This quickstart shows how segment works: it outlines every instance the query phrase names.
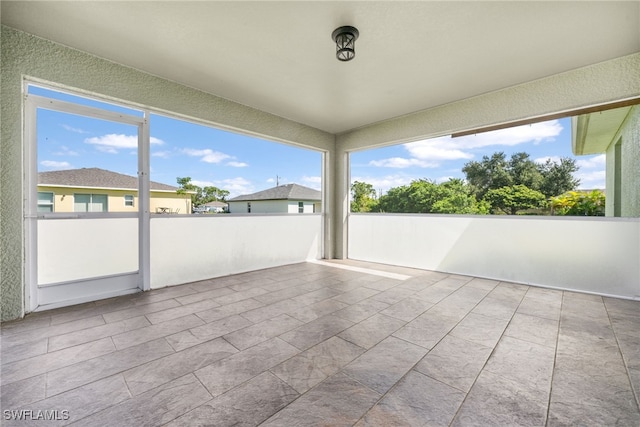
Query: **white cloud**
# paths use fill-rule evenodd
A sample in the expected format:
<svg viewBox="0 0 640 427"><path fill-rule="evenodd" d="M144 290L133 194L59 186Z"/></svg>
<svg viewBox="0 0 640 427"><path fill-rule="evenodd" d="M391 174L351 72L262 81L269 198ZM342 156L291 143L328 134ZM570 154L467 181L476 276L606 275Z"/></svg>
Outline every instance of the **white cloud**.
<svg viewBox="0 0 640 427"><path fill-rule="evenodd" d="M596 155L578 160L576 163L580 168L575 174L576 178L580 179L579 189L604 189L606 186L606 157L605 153L600 155Z"/></svg>
<svg viewBox="0 0 640 427"><path fill-rule="evenodd" d="M525 143L539 143L543 141L552 141L560 134L563 128L558 120L551 121L516 127L455 138L447 136L403 144L403 147L408 151L410 158L396 157L371 161L369 165L378 167L401 168L415 167L430 168L439 167L443 161L460 160L469 160L475 156L467 150L491 146L513 146Z"/></svg>
<svg viewBox="0 0 640 427"><path fill-rule="evenodd" d="M53 169L67 169L71 168L71 164L65 161L58 161L44 160L40 162L42 166Z"/></svg>
<svg viewBox="0 0 640 427"><path fill-rule="evenodd" d="M171 152L169 151L159 151L151 153L152 158L153 157L157 157L167 159L170 157Z"/></svg>
<svg viewBox="0 0 640 427"><path fill-rule="evenodd" d="M415 158L436 163L443 160L450 160L469 159L474 156L459 149L462 148L452 139L448 137L442 137L433 139L420 141L404 144L404 148Z"/></svg>
<svg viewBox="0 0 640 427"><path fill-rule="evenodd" d="M231 161L226 163L227 166L237 167L239 168L243 167L247 167L249 166L247 163L234 161Z"/></svg>
<svg viewBox="0 0 640 427"><path fill-rule="evenodd" d="M98 137L86 138L84 142L95 146L100 151L112 154L116 154L123 149L137 149L138 143L138 136L134 135L114 134L108 134ZM150 143L153 145L163 145L164 141L154 137L150 137Z"/></svg>
<svg viewBox="0 0 640 427"><path fill-rule="evenodd" d="M70 149L66 146L61 146L60 149L60 151L52 153L55 155L64 156L78 156L79 154L78 152Z"/></svg>
<svg viewBox="0 0 640 427"><path fill-rule="evenodd" d="M200 157L200 160L207 163L217 164L227 159L233 158L230 155L220 152L209 149L201 149L203 150L185 148L181 151L189 156L196 157Z"/></svg>
<svg viewBox="0 0 640 427"><path fill-rule="evenodd" d="M581 169L600 168L604 169L606 166L606 154L600 154L602 155L597 155L589 158L579 159L576 163Z"/></svg>
<svg viewBox="0 0 640 427"><path fill-rule="evenodd" d="M201 188L203 188L209 186L216 186L217 188L217 184L213 182L209 181L203 181L195 180L191 180L191 183Z"/></svg>
<svg viewBox="0 0 640 427"><path fill-rule="evenodd" d="M602 170L597 171L581 172L579 171L575 174L576 178L580 179L579 189L604 189L606 186L606 171Z"/></svg>
<svg viewBox="0 0 640 427"><path fill-rule="evenodd" d="M66 130L72 132L82 134L86 134L91 133L82 129L73 127L65 124L60 125Z"/></svg>
<svg viewBox="0 0 640 427"><path fill-rule="evenodd" d="M513 146L525 143L538 143L546 141L553 141L561 132L564 129L558 120L550 121L503 129L450 139L454 142L456 147L467 149L498 145L509 146Z"/></svg>
<svg viewBox="0 0 640 427"><path fill-rule="evenodd" d="M416 167L429 168L438 167L440 164L433 162L429 162L416 158L408 158L394 157L392 158L383 159L379 160L373 160L369 162L370 166L382 167L395 168L401 168Z"/></svg>
<svg viewBox="0 0 640 427"><path fill-rule="evenodd" d="M317 190L321 190L321 182L322 180L320 176L304 176L300 179L305 185L309 187Z"/></svg>
<svg viewBox="0 0 640 427"><path fill-rule="evenodd" d="M230 197L234 197L240 195L254 193L254 187L252 183L248 180L242 177L237 177L235 178L225 179L220 181L218 187L230 191Z"/></svg>
<svg viewBox="0 0 640 427"><path fill-rule="evenodd" d="M320 176L303 176L302 179L303 182L320 184L322 179L321 178Z"/></svg>
<svg viewBox="0 0 640 427"><path fill-rule="evenodd" d="M385 193L391 188L410 184L415 178L403 175L398 174L396 175L389 175L381 177L376 177L368 176L364 177L360 176L356 176L352 177L352 182L359 181L368 183L372 185L377 192Z"/></svg>
<svg viewBox="0 0 640 427"><path fill-rule="evenodd" d="M273 178L270 178L265 181L268 183L274 183L277 181Z"/></svg>

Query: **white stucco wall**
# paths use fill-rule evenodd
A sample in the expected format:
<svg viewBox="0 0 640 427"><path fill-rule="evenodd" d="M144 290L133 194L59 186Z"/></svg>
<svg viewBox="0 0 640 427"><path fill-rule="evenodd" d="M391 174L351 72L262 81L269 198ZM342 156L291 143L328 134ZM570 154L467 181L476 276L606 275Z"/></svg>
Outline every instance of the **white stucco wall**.
<svg viewBox="0 0 640 427"><path fill-rule="evenodd" d="M506 216L475 216L388 214L351 214L349 222L349 254L352 259L397 265L534 285L636 299L640 299L640 219L594 217L590 218Z"/></svg>
<svg viewBox="0 0 640 427"><path fill-rule="evenodd" d="M622 196L621 215L624 217L640 217L640 106L634 106L624 124L620 136L622 140ZM639 71L639 81L640 79L640 69Z"/></svg>
<svg viewBox="0 0 640 427"><path fill-rule="evenodd" d="M322 215L245 215L244 216L224 215L208 216L204 215L164 217L153 217L151 221L151 288L157 288L231 274L306 261L320 258L322 242L321 233Z"/></svg>
<svg viewBox="0 0 640 427"><path fill-rule="evenodd" d="M284 200L272 200L270 201L251 201L251 213L256 213L260 214L269 213L299 213L298 201ZM247 213L247 201L241 202L229 202L229 209L230 213ZM314 213L314 204L313 202L303 201L304 205L304 213ZM315 213L321 213L319 211Z"/></svg>
<svg viewBox="0 0 640 427"><path fill-rule="evenodd" d="M288 201L288 213L296 213L294 214L300 213L299 210L299 201ZM301 201L303 204L303 213L314 213L314 203L309 201Z"/></svg>
<svg viewBox="0 0 640 427"><path fill-rule="evenodd" d="M621 176L620 201L622 217L640 217L640 106L633 106L628 115L606 150L606 216L614 216L614 207L616 190L615 179L616 168L621 167ZM615 151L619 140L621 144L621 164L616 166Z"/></svg>

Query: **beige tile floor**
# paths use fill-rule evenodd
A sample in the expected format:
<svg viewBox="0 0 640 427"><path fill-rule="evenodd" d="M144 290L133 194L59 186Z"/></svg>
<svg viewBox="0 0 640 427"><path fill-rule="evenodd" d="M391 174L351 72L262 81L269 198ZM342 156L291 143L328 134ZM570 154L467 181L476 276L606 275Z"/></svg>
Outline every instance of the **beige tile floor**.
<svg viewBox="0 0 640 427"><path fill-rule="evenodd" d="M415 425L534 426L640 426L640 302L545 289L463 276L350 261L320 264L305 263L257 271L29 315L24 320L1 325L1 381L2 425L44 425L37 417L59 417L45 425L131 426L254 426L411 426ZM20 415L29 419L20 421L9 419Z"/></svg>

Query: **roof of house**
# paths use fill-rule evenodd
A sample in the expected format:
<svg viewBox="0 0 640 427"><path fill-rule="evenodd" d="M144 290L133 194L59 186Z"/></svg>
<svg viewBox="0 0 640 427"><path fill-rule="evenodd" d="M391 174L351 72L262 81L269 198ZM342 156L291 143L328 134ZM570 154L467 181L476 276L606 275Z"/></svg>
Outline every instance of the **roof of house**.
<svg viewBox="0 0 640 427"><path fill-rule="evenodd" d="M38 173L38 184L43 185L98 188L123 189L138 190L138 178L98 168L82 168L76 169L41 172ZM150 190L174 191L178 190L178 187L150 181Z"/></svg>
<svg viewBox="0 0 640 427"><path fill-rule="evenodd" d="M286 185L282 185L265 190L250 194L238 196L229 200L229 202L250 201L273 200L304 200L321 201L321 192L317 190L296 184L288 184Z"/></svg>
<svg viewBox="0 0 640 427"><path fill-rule="evenodd" d="M200 206L215 207L227 207L227 203L219 201L211 201L213 202L209 202L202 205Z"/></svg>

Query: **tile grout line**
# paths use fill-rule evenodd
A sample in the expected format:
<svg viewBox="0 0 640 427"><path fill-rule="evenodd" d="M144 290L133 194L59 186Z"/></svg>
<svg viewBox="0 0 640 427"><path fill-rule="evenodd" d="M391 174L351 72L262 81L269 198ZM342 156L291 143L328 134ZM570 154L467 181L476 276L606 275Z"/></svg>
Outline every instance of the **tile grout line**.
<svg viewBox="0 0 640 427"><path fill-rule="evenodd" d="M500 342L504 336L505 332L508 328L522 302L525 298L527 293L530 288L530 285L521 285L523 286L527 286L527 292L524 293L519 302L517 307L515 308L506 325L500 336L493 347L489 355L469 388L469 391L465 393L465 397L460 404L449 424L451 426L459 414L461 409L466 401L471 391L477 382L478 379L486 367L489 361L494 354ZM474 308L478 306L493 290L493 289L479 302ZM504 282L498 282L497 287ZM472 309L469 313L471 313Z"/></svg>
<svg viewBox="0 0 640 427"><path fill-rule="evenodd" d="M558 318L558 326L555 343L554 352L553 367L550 382L549 392L549 396L547 402L547 407L545 417L545 427L549 424L550 409L553 390L553 385L554 379L556 372L556 368L558 351L558 347L561 327L562 315L565 297L565 292L561 290L562 294L562 300L560 308L560 314Z"/></svg>
<svg viewBox="0 0 640 427"><path fill-rule="evenodd" d="M609 322L612 332L621 358L623 363L631 391L635 398L637 408L640 410L640 391L636 390L632 382L631 381L631 377L628 366L628 363L622 350L618 336L611 320L611 315L603 298L602 302Z"/></svg>

